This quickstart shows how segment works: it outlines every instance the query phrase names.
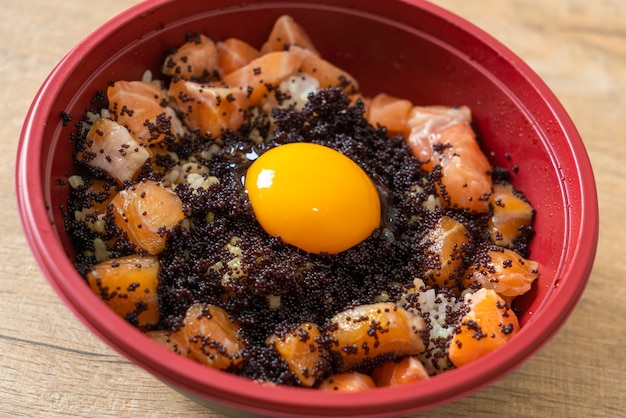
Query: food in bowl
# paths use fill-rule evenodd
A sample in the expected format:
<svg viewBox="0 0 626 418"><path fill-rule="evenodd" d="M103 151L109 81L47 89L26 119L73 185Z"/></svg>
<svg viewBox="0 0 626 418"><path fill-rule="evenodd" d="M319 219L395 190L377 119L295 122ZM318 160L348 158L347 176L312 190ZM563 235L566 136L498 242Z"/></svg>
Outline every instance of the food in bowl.
<svg viewBox="0 0 626 418"><path fill-rule="evenodd" d="M256 48L236 38L216 42L203 34L191 35L181 47L165 56L162 78L147 74L144 80L115 80L95 100L76 130L76 175L70 177L72 192L65 223L76 250L76 265L92 289L119 315L171 350L208 366L271 384L346 390L400 384L464 366L512 339L520 327L510 302L530 289L537 276L537 264L528 259L534 209L511 183L508 171L491 166L479 147L467 107L422 106L382 93L370 98L361 96L356 79L321 57L304 30L286 15L278 19L266 43Z"/></svg>

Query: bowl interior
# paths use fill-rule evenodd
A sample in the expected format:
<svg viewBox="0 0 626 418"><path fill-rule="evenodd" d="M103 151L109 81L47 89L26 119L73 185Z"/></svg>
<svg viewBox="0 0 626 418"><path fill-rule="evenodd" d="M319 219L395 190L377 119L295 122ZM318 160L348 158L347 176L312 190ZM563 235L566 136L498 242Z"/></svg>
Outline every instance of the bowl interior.
<svg viewBox="0 0 626 418"><path fill-rule="evenodd" d="M183 7L168 1L147 1L108 23L81 43L62 61L45 83L28 116L19 151L17 172L18 196L29 241L50 282L82 320L112 346L159 377L194 395L233 404L242 403L249 410L268 411L272 402L282 405L276 414L296 412L306 403L318 414L337 415L360 412L364 415L384 415L431 407L478 389L508 372L539 348L564 321L583 291L593 260L597 231L597 203L592 175L581 140L570 120L554 96L529 68L492 38L461 19L422 1L343 1L289 2L251 1L244 6L229 0L216 0L209 9L204 2L189 2ZM306 29L323 56L357 77L366 96L382 91L423 104L468 105L473 112L475 126L492 164L512 170L514 185L524 192L536 209L536 235L531 246L531 257L539 262L541 276L532 291L517 300L523 330L500 355L481 363L484 373L474 364L437 377L420 391L403 388L378 395L337 397L289 389L267 388L210 370L207 378L191 377L201 367L170 355L156 346L141 351L133 347L147 342L141 334L111 314L89 291L71 265L72 247L63 227L63 206L68 197L67 176L73 172L71 132L97 92L106 89L108 81L139 78L149 68L157 78L165 53L183 42L188 32L201 32L219 40L234 36L258 46L264 41L276 17L287 12ZM216 389L210 380L217 373L227 387L230 379L243 389ZM62 112L73 116L73 121L63 124ZM37 241L50 236L57 238L43 245ZM187 371L175 371L179 365Z"/></svg>

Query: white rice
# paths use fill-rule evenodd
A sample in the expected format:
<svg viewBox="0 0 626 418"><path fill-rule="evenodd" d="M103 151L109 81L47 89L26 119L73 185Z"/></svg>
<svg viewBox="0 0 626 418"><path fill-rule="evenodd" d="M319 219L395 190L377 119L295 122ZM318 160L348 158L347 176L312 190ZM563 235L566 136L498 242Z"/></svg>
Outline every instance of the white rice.
<svg viewBox="0 0 626 418"><path fill-rule="evenodd" d="M413 281L414 286L407 290L398 303L409 311L423 318L426 324L426 329L428 333L428 341L425 351L418 356L430 375L438 374L453 367L448 358L447 350L465 306L463 297L456 297L451 292L441 291L437 294L435 289L427 288L422 280L418 278Z"/></svg>

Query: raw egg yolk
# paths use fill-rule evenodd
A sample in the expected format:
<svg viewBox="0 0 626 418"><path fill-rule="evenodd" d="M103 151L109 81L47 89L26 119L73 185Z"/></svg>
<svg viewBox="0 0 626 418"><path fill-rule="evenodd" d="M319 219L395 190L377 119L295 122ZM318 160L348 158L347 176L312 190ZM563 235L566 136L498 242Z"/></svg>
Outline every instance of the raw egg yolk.
<svg viewBox="0 0 626 418"><path fill-rule="evenodd" d="M291 143L272 148L255 160L246 173L245 186L256 218L265 231L273 236L280 236L283 241L311 253L325 252L335 254L346 250L362 242L380 225L381 205L378 191L370 178L355 162L342 154L328 147L309 143Z"/></svg>

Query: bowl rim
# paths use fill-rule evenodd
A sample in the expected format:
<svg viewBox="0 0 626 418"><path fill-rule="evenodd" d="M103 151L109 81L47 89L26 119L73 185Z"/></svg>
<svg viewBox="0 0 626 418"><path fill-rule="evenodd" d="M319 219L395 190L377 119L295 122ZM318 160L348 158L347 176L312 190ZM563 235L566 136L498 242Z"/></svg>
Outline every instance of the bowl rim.
<svg viewBox="0 0 626 418"><path fill-rule="evenodd" d="M540 96L556 117L560 128L568 139L569 150L575 162L581 196L581 213L577 218L584 219L578 230L578 245L572 249L567 248L569 264L562 263L558 273L571 277L576 286L570 286L569 281L559 288L561 304L558 309L542 309L540 322L533 318L519 332L526 335L521 344L514 344L494 355L488 355L463 368L446 372L443 380L440 375L425 383L419 382L401 387L376 389L382 396L373 396L369 393L330 393L297 388L263 386L250 380L199 366L150 342L146 336L109 310L93 310L93 304L99 301L86 285L83 289L69 288L68 281L82 280L58 240L49 219L44 186L39 180L42 176L41 165L44 127L41 116L50 114L52 104L58 96L57 82L67 78L76 68L83 56L106 37L142 16L174 0L148 0L134 6L100 26L72 48L46 78L27 113L17 149L15 173L15 187L20 219L29 245L42 271L59 296L81 321L85 325L118 352L162 380L193 396L206 397L220 403L245 410L277 416L289 416L303 410L311 416L338 416L347 415L388 416L439 406L479 390L514 370L546 343L563 324L578 302L588 281L596 251L599 227L597 197L592 170L582 140L569 116L554 94L532 69L500 42L468 21L440 7L422 0L403 1L445 19L483 43L506 60ZM571 213L566 211L566 229L570 229ZM393 412L385 409L390 405L394 405ZM117 338L121 329L125 338ZM69 280L67 271L74 272Z"/></svg>

